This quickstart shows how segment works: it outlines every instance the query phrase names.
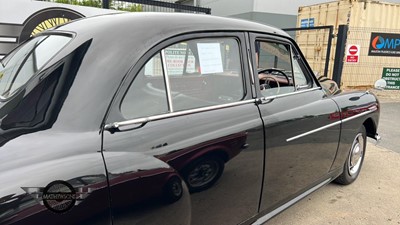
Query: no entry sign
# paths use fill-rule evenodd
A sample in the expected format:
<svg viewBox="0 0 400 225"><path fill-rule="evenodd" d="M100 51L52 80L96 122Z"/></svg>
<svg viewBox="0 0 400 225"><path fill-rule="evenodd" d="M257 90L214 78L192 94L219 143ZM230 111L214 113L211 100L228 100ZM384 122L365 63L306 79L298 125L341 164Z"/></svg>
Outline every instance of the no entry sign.
<svg viewBox="0 0 400 225"><path fill-rule="evenodd" d="M349 63L358 63L359 61L359 59L360 45L357 45L351 44L347 46L346 51L346 62Z"/></svg>

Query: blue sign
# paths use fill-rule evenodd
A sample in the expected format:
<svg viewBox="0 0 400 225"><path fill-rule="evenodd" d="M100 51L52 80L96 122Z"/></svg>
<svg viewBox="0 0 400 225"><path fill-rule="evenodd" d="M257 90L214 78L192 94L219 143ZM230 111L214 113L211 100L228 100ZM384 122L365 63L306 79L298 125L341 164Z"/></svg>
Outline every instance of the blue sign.
<svg viewBox="0 0 400 225"><path fill-rule="evenodd" d="M300 26L301 28L305 28L309 26L309 19L308 18L306 19L301 19L301 23Z"/></svg>
<svg viewBox="0 0 400 225"><path fill-rule="evenodd" d="M309 21L309 27L314 27L314 18L310 18Z"/></svg>

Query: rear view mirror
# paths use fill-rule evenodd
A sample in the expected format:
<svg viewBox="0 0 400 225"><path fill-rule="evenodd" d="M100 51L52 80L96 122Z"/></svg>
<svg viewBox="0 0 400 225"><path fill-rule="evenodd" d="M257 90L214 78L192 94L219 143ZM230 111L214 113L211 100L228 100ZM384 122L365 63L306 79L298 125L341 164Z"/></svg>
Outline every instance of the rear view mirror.
<svg viewBox="0 0 400 225"><path fill-rule="evenodd" d="M374 87L374 88L379 90L383 90L385 89L387 85L386 80L382 79L380 79L376 81Z"/></svg>

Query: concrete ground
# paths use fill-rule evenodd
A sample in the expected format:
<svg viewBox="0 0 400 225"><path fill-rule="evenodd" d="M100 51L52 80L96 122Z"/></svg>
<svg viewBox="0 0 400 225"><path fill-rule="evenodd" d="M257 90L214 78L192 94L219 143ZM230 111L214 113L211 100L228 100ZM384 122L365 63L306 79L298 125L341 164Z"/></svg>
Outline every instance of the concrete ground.
<svg viewBox="0 0 400 225"><path fill-rule="evenodd" d="M341 224L362 225L400 225L400 154L397 148L400 138L400 123L398 107L400 103L400 92L393 92L391 93L383 92L378 94L382 104L381 121L379 132L382 136L382 142L376 146L374 140L368 141L365 159L362 170L357 180L352 184L347 186L343 186L335 184L330 184L316 191L269 221L267 225L324 225L328 224L337 225Z"/></svg>
<svg viewBox="0 0 400 225"><path fill-rule="evenodd" d="M383 225L400 224L400 154L384 148L374 145L371 141L367 145L367 153L362 170L357 180L351 185L345 186L330 184L318 190L271 220L266 224L271 225L294 225L298 224L310 225L341 224L345 225L349 224L356 225Z"/></svg>

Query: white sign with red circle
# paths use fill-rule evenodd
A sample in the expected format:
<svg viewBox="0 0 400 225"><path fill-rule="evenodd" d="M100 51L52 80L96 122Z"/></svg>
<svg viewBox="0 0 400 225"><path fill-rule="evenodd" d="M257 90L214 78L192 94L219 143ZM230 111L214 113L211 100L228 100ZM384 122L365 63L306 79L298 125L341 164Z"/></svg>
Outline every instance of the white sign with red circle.
<svg viewBox="0 0 400 225"><path fill-rule="evenodd" d="M349 63L357 63L359 62L360 46L361 45L348 44L346 50L346 62Z"/></svg>

